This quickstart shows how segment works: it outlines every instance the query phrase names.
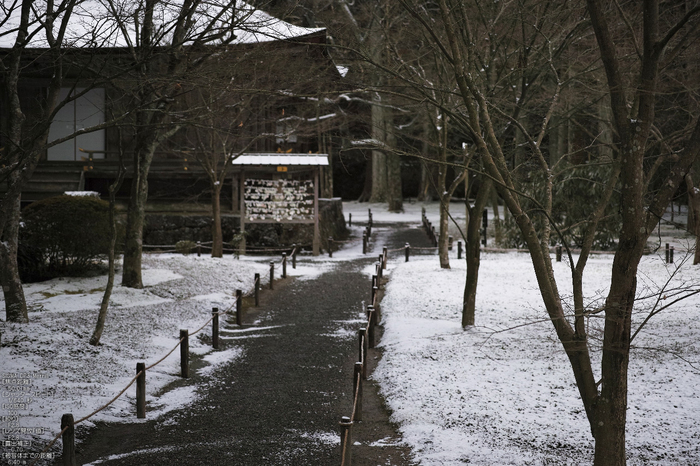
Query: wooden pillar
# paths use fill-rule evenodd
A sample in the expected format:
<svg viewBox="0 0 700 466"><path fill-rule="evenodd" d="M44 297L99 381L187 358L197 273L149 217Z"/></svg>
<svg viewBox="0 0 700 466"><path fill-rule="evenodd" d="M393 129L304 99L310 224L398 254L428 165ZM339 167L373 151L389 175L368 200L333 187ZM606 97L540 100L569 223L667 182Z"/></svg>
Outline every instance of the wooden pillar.
<svg viewBox="0 0 700 466"><path fill-rule="evenodd" d="M245 254L246 250L245 227L245 218L246 214L245 207L245 172L242 167L239 178L239 198L240 206L239 204L240 223L241 241L239 244L240 250L240 254Z"/></svg>
<svg viewBox="0 0 700 466"><path fill-rule="evenodd" d="M238 209L240 212L239 201L239 179L237 174L233 174L231 178L232 178L232 199L231 212L235 214Z"/></svg>
<svg viewBox="0 0 700 466"><path fill-rule="evenodd" d="M314 226L313 249L313 255L317 257L320 253L320 237L319 214L319 201L318 203L319 195L319 167L315 167L314 172Z"/></svg>

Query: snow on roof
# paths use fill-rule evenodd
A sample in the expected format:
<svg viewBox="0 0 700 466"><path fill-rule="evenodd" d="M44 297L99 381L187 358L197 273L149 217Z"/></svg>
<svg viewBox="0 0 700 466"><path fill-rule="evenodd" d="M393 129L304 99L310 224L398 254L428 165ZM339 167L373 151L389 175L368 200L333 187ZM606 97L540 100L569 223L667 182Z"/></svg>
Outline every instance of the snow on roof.
<svg viewBox="0 0 700 466"><path fill-rule="evenodd" d="M294 165L298 166L302 165L309 166L329 166L327 154L283 154L271 153L269 154L248 154L239 156L232 161L232 165L268 165L272 166L277 165L281 166Z"/></svg>
<svg viewBox="0 0 700 466"><path fill-rule="evenodd" d="M193 26L185 42L191 44L196 40L205 43L213 44L225 42L236 44L260 43L297 38L323 31L325 28L306 28L293 25L270 15L241 0L202 0L197 7ZM143 19L143 1L125 0L78 0L71 16L64 41L64 47L91 48L120 48L135 44L140 24L136 25L134 18ZM172 32L184 0L160 0L154 10L155 41L163 45L168 45L172 37ZM0 27L0 48L11 48L15 42L20 18L21 2L1 2L0 7ZM43 28L46 0L39 0L35 2L29 29L29 48L48 48L48 43ZM56 30L60 25L61 13L56 20ZM236 37L230 41L232 34Z"/></svg>

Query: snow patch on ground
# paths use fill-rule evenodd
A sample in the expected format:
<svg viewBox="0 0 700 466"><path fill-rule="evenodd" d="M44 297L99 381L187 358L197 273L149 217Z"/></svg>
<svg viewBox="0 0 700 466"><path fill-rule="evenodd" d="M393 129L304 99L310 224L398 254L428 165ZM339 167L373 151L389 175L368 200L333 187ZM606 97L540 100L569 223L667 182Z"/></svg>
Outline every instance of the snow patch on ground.
<svg viewBox="0 0 700 466"><path fill-rule="evenodd" d="M482 254L475 327L463 330L460 324L465 271L465 263L452 260L452 269L440 269L436 257L423 257L395 266L382 303L385 331L381 344L385 352L374 375L407 443L411 445L421 465L468 464L487 465L592 464L593 443L588 424L566 356L543 309L529 255L520 253ZM700 301L696 295L655 317L637 337L631 359L627 441L630 464L697 464L700 457L700 396L700 346L696 343L700 328L697 312ZM585 275L586 303L593 308L601 303L609 284L612 256L592 256ZM639 294L643 296L670 279L674 270L656 256L646 256L641 262ZM570 306L570 272L566 263L554 263L562 294ZM686 263L672 279L673 286L683 283L697 284L699 271ZM601 318L591 317L588 324L593 348L600 348ZM639 303L633 329L647 316L643 309L652 298ZM599 360L593 361L595 371L599 371Z"/></svg>

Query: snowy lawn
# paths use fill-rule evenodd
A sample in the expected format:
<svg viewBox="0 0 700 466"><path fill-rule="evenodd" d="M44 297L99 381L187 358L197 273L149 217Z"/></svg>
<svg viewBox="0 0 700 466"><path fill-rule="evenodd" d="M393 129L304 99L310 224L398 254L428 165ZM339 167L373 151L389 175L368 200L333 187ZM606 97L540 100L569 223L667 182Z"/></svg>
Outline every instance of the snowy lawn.
<svg viewBox="0 0 700 466"><path fill-rule="evenodd" d="M91 413L110 400L126 386L135 374L136 363L143 361L148 366L166 355L178 342L180 329L187 329L192 333L211 318L212 306L224 311L234 304L235 290L251 291L255 273L260 273L264 285L269 277L269 261L280 257L259 258L251 257L214 259L205 256L170 254L144 254L143 291L115 286L100 347L89 346L88 341L94 328L107 276L88 278L61 278L24 286L29 309L29 324L0 323L2 336L1 365L3 396L11 392L26 405L17 410L18 419L2 427L40 429L28 435L21 431L20 439L34 438L35 444L28 451L40 449L59 432L62 413L72 413L76 420ZM180 351L175 351L159 365L148 371L147 388L148 417L152 418L191 402L196 395L197 386L188 386L165 392L164 386L180 378ZM212 376L218 365L243 356L239 347L215 353L201 337L211 337L210 323L196 336L190 338L190 353L202 356L207 365L198 373L206 378ZM112 405L80 426L90 426L92 421L110 421L137 422L135 411L135 390L133 386ZM323 269L300 263L296 269L288 268L288 275L313 276ZM26 383L30 391L15 387L6 378ZM14 414L3 404L0 416Z"/></svg>
<svg viewBox="0 0 700 466"><path fill-rule="evenodd" d="M381 345L386 352L373 376L379 382L393 417L422 465L478 464L489 465L592 464L593 443L585 413L577 392L569 362L544 312L529 255L522 253L482 254L477 301L476 327L463 330L460 325L465 263L452 258L452 270L441 270L436 257L418 257L407 263L394 261L382 307L386 330ZM629 398L627 439L629 464L700 465L700 361L698 297L693 297L660 314L650 322L634 341L629 374ZM599 305L609 283L612 256L593 256L587 265L585 284L591 308ZM671 271L658 256L647 256L642 260L638 294L643 295L665 283ZM567 263L554 263L562 295L570 294L570 275ZM699 268L685 264L673 282L698 284ZM588 321L592 344L599 350L601 320L598 316ZM638 306L634 328L644 319L646 301ZM595 359L595 370L599 372L599 359Z"/></svg>

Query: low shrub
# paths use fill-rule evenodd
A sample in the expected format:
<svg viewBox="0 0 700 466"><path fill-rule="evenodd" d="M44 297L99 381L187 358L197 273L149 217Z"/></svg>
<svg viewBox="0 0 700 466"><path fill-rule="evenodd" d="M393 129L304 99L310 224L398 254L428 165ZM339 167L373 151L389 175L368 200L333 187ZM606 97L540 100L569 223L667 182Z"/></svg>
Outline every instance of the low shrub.
<svg viewBox="0 0 700 466"><path fill-rule="evenodd" d="M20 251L25 251L26 260L20 260L20 275L33 280L47 279L62 275L70 276L83 275L99 267L101 259L108 254L110 241L109 208L108 202L89 196L71 196L63 195L35 202L26 207L22 212L22 227L20 231ZM118 238L117 244L121 243Z"/></svg>

